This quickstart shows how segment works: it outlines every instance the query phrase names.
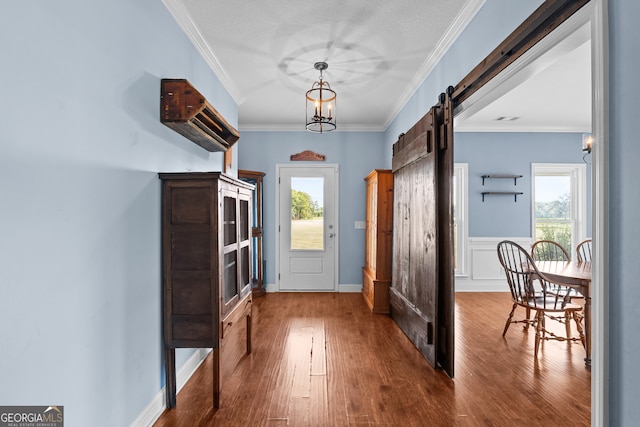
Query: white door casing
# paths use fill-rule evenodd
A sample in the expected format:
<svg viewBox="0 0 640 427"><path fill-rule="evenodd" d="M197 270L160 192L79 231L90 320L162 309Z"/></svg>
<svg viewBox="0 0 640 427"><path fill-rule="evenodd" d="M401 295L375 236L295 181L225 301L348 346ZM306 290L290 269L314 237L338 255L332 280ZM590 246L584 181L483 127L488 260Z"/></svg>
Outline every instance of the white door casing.
<svg viewBox="0 0 640 427"><path fill-rule="evenodd" d="M278 291L338 291L338 285L338 184L338 165L305 165L278 164L276 168L276 228L277 232L276 247L277 256L276 287ZM292 213L292 189L303 193L303 199L308 193L317 211L321 211L323 215L313 218L299 218L298 212Z"/></svg>

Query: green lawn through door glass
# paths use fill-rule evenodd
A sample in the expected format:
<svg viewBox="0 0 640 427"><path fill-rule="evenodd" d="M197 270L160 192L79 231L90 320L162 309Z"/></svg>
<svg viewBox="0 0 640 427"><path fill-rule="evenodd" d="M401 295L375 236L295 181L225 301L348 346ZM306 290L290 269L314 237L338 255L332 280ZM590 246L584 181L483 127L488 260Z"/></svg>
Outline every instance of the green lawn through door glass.
<svg viewBox="0 0 640 427"><path fill-rule="evenodd" d="M306 250L323 250L324 248L323 187L324 181L322 177L291 177L291 249Z"/></svg>

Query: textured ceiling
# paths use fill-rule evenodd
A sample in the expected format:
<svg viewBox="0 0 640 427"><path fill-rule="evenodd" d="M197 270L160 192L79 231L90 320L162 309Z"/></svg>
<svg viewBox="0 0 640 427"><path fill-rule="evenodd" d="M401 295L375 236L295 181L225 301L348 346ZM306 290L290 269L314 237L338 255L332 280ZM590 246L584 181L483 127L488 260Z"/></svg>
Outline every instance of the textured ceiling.
<svg viewBox="0 0 640 427"><path fill-rule="evenodd" d="M486 96L483 100L456 117L456 131L563 132L591 133L592 94L591 89L591 56L590 27L587 23L564 37L510 77L506 79Z"/></svg>
<svg viewBox="0 0 640 427"><path fill-rule="evenodd" d="M352 0L348 1L326 0L320 3L299 0L247 1L182 0L185 9L233 86L232 95L239 104L239 129L304 130L305 114L305 93L320 74L313 68L314 62L325 61L330 65L323 75L337 93L337 117L339 130L384 130L428 72L429 62L447 40L442 35L464 26L481 2L477 0Z"/></svg>
<svg viewBox="0 0 640 427"><path fill-rule="evenodd" d="M338 130L382 131L387 127L459 33L473 17L484 0L352 0L348 1L328 0L318 3L299 0L245 1L221 0L162 0L238 104L239 130L305 130L305 93L320 74L313 67L314 62L325 61L330 65L323 75L337 93ZM575 53L573 58L558 58L545 64L511 87L515 92L510 94L505 90L503 99L496 99L482 111L472 109L457 120L460 130L499 130L551 131L562 120L562 131L572 131L590 120L590 113L585 115L584 108L572 109L563 104L560 111L552 111L548 98L542 99L540 85L551 85L550 92L587 108L591 105L583 100L590 98L590 74L575 68L589 58ZM572 80L574 93L565 87L558 93L558 84ZM563 110L572 112L575 117L557 118ZM519 117L515 120L494 121L498 117ZM561 77L553 72L558 66L565 71ZM556 123L547 123L553 116Z"/></svg>

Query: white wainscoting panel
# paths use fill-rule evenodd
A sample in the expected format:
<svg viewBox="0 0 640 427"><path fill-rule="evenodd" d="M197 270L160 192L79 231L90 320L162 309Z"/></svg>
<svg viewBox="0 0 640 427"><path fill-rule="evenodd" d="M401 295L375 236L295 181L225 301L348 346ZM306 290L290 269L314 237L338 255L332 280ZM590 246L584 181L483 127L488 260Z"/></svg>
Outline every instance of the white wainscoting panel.
<svg viewBox="0 0 640 427"><path fill-rule="evenodd" d="M497 246L500 241L505 240L511 240L525 248L528 252L533 241L530 237L504 238L481 237L483 238L469 238L468 245L470 264L470 271L468 276L462 277L456 277L455 290L461 292L507 292L509 291L503 270L499 262L497 255Z"/></svg>

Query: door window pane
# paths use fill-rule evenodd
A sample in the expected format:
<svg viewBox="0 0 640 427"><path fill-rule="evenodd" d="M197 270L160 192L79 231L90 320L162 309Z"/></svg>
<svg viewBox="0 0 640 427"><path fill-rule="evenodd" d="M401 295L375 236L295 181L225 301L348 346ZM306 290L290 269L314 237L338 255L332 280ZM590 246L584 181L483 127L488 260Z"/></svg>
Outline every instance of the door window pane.
<svg viewBox="0 0 640 427"><path fill-rule="evenodd" d="M223 200L223 221L224 243L225 246L236 243L237 242L236 223L236 199L233 197L227 197L225 196Z"/></svg>
<svg viewBox="0 0 640 427"><path fill-rule="evenodd" d="M323 215L324 207L323 197L324 191L324 177L291 177L291 237L290 248L302 250L324 250L324 219Z"/></svg>

